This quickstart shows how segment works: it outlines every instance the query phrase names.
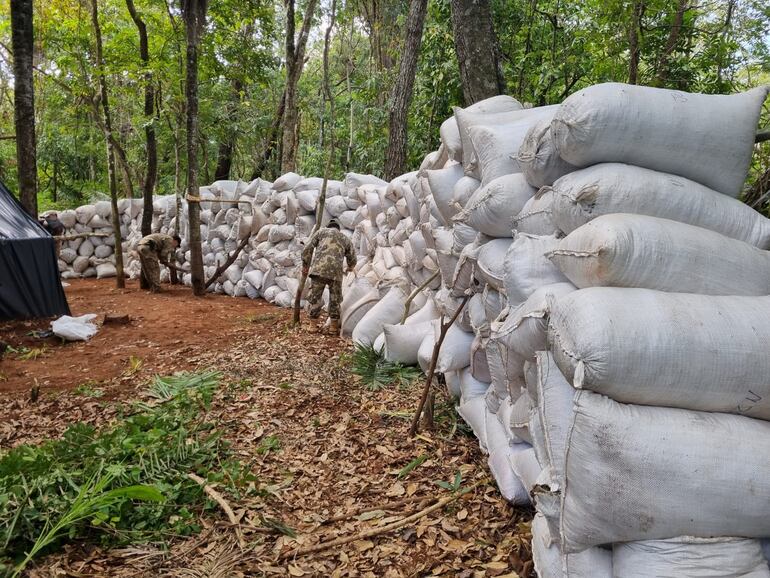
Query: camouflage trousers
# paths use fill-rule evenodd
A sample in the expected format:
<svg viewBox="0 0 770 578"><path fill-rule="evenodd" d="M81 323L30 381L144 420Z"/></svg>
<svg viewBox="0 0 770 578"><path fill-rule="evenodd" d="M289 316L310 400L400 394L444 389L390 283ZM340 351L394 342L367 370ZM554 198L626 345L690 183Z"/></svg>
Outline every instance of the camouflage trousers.
<svg viewBox="0 0 770 578"><path fill-rule="evenodd" d="M146 245L139 245L136 252L139 254L141 265L141 273L142 279L146 284L146 288L152 292L156 292L160 291L160 264L156 252Z"/></svg>
<svg viewBox="0 0 770 578"><path fill-rule="evenodd" d="M323 294L324 288L328 286L329 290L329 306L328 310L330 319L340 319L340 304L342 300L342 278L330 279L313 275L310 275L311 285L307 299L308 303L308 313L311 318L319 318L323 304Z"/></svg>

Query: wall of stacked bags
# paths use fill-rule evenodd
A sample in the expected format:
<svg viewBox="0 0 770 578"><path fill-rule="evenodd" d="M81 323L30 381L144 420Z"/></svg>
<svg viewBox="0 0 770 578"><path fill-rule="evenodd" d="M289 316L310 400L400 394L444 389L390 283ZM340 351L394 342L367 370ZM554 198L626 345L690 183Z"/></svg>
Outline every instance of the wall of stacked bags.
<svg viewBox="0 0 770 578"><path fill-rule="evenodd" d="M516 505L534 502L533 546L536 569L541 577L745 576L770 578L760 539L770 535L770 478L765 470L770 454L770 358L765 350L770 336L770 221L737 200L746 176L767 88L726 96L692 94L613 83L593 86L575 93L559 106L528 108L504 95L459 110L441 125L441 148L427 156L419 170L386 183L372 176L348 174L343 181L330 181L324 221L336 216L361 257L355 274L345 279L341 329L356 342L381 347L389 360L428 367L442 316L449 318L470 297L443 344L437 368L458 400L458 411L473 429L503 496ZM201 189L202 196L250 200L238 206L225 202L203 203L204 256L209 275L246 234L251 246L212 289L291 306L298 283L301 247L314 223L320 179L288 174L274 182L220 182ZM155 201L154 230L186 229L185 214L173 214L171 198ZM137 276L138 264L129 257L139 230L135 202L122 205L129 273ZM74 275L76 259L87 256L89 275L97 261L71 247L78 256L60 263L64 275ZM439 272L412 304L404 325L401 321L408 294ZM76 210L75 225L103 229L81 218ZM177 256L182 264L190 258L184 244Z"/></svg>

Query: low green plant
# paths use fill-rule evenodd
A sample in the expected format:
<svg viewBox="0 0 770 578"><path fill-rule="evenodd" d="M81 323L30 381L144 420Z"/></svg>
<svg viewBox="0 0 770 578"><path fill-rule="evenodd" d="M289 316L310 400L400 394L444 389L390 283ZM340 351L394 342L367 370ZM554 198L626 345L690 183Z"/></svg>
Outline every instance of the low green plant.
<svg viewBox="0 0 770 578"><path fill-rule="evenodd" d="M423 454L410 461L403 469L399 471L398 475L398 479L402 479L406 477L415 469L425 462L429 458L428 454Z"/></svg>
<svg viewBox="0 0 770 578"><path fill-rule="evenodd" d="M272 452L280 450L281 446L280 439L274 435L270 435L262 439L259 446L257 448L257 453L261 455L266 455Z"/></svg>
<svg viewBox="0 0 770 578"><path fill-rule="evenodd" d="M195 473L233 494L248 490L249 482L256 481L239 462L230 459L227 445L214 425L207 420L207 410L219 381L219 375L213 372L157 378L149 389L154 404L137 404L117 423L102 431L81 423L69 426L60 439L45 442L39 446L23 445L0 455L0 575L3 562L7 568L34 551L36 555L52 550L65 541L80 539L99 542L105 546L153 540L162 541L169 535L186 535L198 532L197 513L216 505L209 501L198 484L188 478L187 473ZM152 486L165 497L165 502L149 501L137 503L132 496L114 491L106 501L97 499L103 493L132 486ZM84 504L98 506L97 511L86 517L75 515ZM67 529L49 534L63 519Z"/></svg>
<svg viewBox="0 0 770 578"><path fill-rule="evenodd" d="M451 482L441 481L437 481L436 484L444 489L448 490L452 492L457 492L461 489L462 483L462 474L458 470L455 474L454 478Z"/></svg>
<svg viewBox="0 0 770 578"><path fill-rule="evenodd" d="M418 368L388 361L384 358L383 351L375 349L373 345L356 344L354 351L349 358L349 362L352 372L360 377L365 387L371 390L378 390L390 385L396 385L403 388L413 383L423 375Z"/></svg>
<svg viewBox="0 0 770 578"><path fill-rule="evenodd" d="M126 500L162 502L164 497L155 487L146 485L134 485L107 490L113 479L112 475L108 473L104 474L98 472L81 486L69 509L56 521L48 520L38 538L22 560L14 569L11 578L19 577L30 561L42 551L67 533L79 523L90 519L93 526L97 526L105 519L105 511L119 502Z"/></svg>
<svg viewBox="0 0 770 578"><path fill-rule="evenodd" d="M98 382L94 381L88 381L81 384L76 388L75 387L74 393L78 395L82 395L88 397L98 398L104 395L103 389L97 387Z"/></svg>

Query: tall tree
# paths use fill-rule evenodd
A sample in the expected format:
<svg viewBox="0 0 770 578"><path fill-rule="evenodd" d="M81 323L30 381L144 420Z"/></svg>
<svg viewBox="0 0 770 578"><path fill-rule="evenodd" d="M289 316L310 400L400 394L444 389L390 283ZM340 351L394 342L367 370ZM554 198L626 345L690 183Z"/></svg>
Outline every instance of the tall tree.
<svg viewBox="0 0 770 578"><path fill-rule="evenodd" d="M207 7L207 0L182 0L182 11L186 26L187 47L186 52L186 84L187 136L187 179L186 188L188 196L198 196L198 156L197 152L198 142L198 50L200 39L205 23ZM196 202L188 202L189 248L191 252L191 276L194 295L202 296L205 292L205 284L202 255L200 228L200 205Z"/></svg>
<svg viewBox="0 0 770 578"><path fill-rule="evenodd" d="M299 35L295 38L295 0L285 0L286 14L286 37L285 41L286 79L284 97L281 172L296 171L297 127L298 123L297 88L304 64L304 55L317 0L309 0L306 9Z"/></svg>
<svg viewBox="0 0 770 578"><path fill-rule="evenodd" d="M386 154L384 172L385 177L388 181L405 172L405 168L407 148L407 133L408 111L412 98L418 59L427 7L427 0L411 0L407 22L406 36L398 73L391 98L389 118L389 140Z"/></svg>
<svg viewBox="0 0 770 578"><path fill-rule="evenodd" d="M504 93L506 88L499 57L499 51L497 39L493 25L489 0L451 0L451 6L454 42L459 66L464 99L466 106L487 98Z"/></svg>
<svg viewBox="0 0 770 578"><path fill-rule="evenodd" d="M144 70L143 75L145 93L144 98L144 111L145 121L144 125L146 144L146 171L143 186L143 208L141 230L143 236L149 235L151 231L151 224L153 213L152 208L153 196L157 174L157 142L155 132L155 116L154 109L155 93L150 62L148 37L146 24L137 11L134 4L133 0L125 0L128 10L138 30L139 38L140 56Z"/></svg>
<svg viewBox="0 0 770 578"><path fill-rule="evenodd" d="M115 161L115 153L113 144L112 123L104 65L102 38L99 21L98 0L91 0L91 16L95 39L95 62L98 78L100 99L103 113L103 124L106 146L108 166L109 190L110 190L112 222L115 244L116 286L120 288L125 288L125 281L123 263L122 238L120 228L121 222L117 202L117 187Z"/></svg>
<svg viewBox="0 0 770 578"><path fill-rule="evenodd" d="M673 22L670 28L666 43L662 51L659 56L656 66L656 71L654 85L661 87L665 86L670 72L670 61L679 41L683 25L685 13L690 9L690 0L679 0L676 12L674 14Z"/></svg>
<svg viewBox="0 0 770 578"><path fill-rule="evenodd" d="M21 203L29 214L37 219L37 178L33 62L34 41L33 20L33 0L11 0L11 16L14 86L14 115L20 198Z"/></svg>
<svg viewBox="0 0 770 578"><path fill-rule="evenodd" d="M629 42L629 67L628 84L638 84L639 68L641 57L640 35L645 8L645 4L643 0L637 0L631 5L632 15L628 34Z"/></svg>
<svg viewBox="0 0 770 578"><path fill-rule="evenodd" d="M231 128L226 136L220 140L218 147L217 162L214 178L216 180L229 180L231 171L233 156L235 149L236 137L237 131ZM243 82L238 78L234 78L231 83L230 102L225 105L230 126L234 123L241 100L241 93L243 89Z"/></svg>

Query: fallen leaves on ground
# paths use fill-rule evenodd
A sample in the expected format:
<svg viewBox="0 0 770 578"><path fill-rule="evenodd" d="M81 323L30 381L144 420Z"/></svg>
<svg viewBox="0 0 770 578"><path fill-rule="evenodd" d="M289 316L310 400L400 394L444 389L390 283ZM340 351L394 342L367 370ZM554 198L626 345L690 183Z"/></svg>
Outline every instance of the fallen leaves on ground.
<svg viewBox="0 0 770 578"><path fill-rule="evenodd" d="M390 533L366 537L312 554L280 558L301 548L387 526L420 511L450 494L436 482L452 482L460 471L463 489L490 476L475 439L453 431L445 422L441 428L414 439L408 437L409 417L415 407L420 385L369 391L359 386L349 372L345 358L351 348L349 342L289 328L288 311L278 311L276 316L262 323L251 323L228 343L219 343L214 351L194 351L188 357L188 369L215 368L223 372L223 383L209 411L231 442L233 451L257 478L249 497L225 496L236 515L245 544L243 550L224 513L202 519L203 532L195 537L172 539L168 549L139 545L129 548L106 550L87 544L68 545L64 551L39 561L30 576L76 575L81 576L353 576L364 577L453 576L471 578L494 576L534 576L529 547L529 510L509 507L492 483L485 483L441 509ZM82 420L101 425L117 416L119 402L135 399L144 384L137 375L129 387L124 377L101 385L109 394L107 402L66 391L35 404L18 395L1 412L11 418L0 430L0 439L17 444L59 435L67 423ZM417 459L419 466L404 470Z"/></svg>

